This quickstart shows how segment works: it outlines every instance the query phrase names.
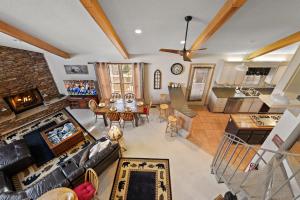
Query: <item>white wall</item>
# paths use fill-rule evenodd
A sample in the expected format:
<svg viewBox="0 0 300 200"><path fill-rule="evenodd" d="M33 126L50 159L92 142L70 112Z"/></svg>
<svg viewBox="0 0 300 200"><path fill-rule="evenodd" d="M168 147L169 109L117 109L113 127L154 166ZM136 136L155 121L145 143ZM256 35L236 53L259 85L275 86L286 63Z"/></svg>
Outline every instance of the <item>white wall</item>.
<svg viewBox="0 0 300 200"><path fill-rule="evenodd" d="M162 93L168 93L168 86L167 88L169 82L175 82L182 83L186 87L188 80L190 66L191 62L186 62L182 60L181 56L163 53L160 53L156 55L132 55L130 59L126 60L116 57L104 58L99 55L81 55L73 57L70 59L64 59L51 54L45 54L45 57L49 65L49 67L60 92L61 93L67 94L63 84L63 80L82 79L87 79L96 80L95 72L93 65L88 65L89 75L66 75L63 65L68 64L86 64L89 62L143 62L147 63L148 68L146 76L148 76L148 81L149 93L154 103L159 101L159 95ZM158 90L153 90L153 74L156 69L160 69L162 73L162 89ZM216 64L221 58L221 56L204 56L206 57L193 59L193 63L211 63ZM184 70L182 74L178 75L173 75L170 70L171 65L178 62L184 65Z"/></svg>
<svg viewBox="0 0 300 200"><path fill-rule="evenodd" d="M283 93L286 87L289 83L290 80L293 76L299 66L300 62L300 46L299 46L296 52L292 58L288 65L288 67L283 76L276 86L273 92L274 94Z"/></svg>

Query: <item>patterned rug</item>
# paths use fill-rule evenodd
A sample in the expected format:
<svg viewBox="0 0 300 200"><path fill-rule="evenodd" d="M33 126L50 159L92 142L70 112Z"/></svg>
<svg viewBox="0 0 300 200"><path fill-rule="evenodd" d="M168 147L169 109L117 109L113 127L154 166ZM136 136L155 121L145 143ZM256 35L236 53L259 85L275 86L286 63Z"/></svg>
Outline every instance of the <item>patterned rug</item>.
<svg viewBox="0 0 300 200"><path fill-rule="evenodd" d="M120 158L118 165L110 198L112 200L172 200L171 189L171 185L169 169L169 159L161 159L139 158Z"/></svg>
<svg viewBox="0 0 300 200"><path fill-rule="evenodd" d="M6 135L0 139L5 140L6 143L10 143L16 140L22 139L25 135L30 133L43 127L47 126L47 124L58 124L67 120L71 119L77 123L83 129L84 133L85 140L79 143L59 156L52 159L40 166L34 164L30 166L26 169L20 172L12 177L13 183L17 191L18 190L23 190L37 182L39 180L47 175L57 168L58 168L60 163L65 161L69 159L77 153L86 147L95 140L76 120L70 113L65 110L61 110L61 111L43 118L16 130Z"/></svg>

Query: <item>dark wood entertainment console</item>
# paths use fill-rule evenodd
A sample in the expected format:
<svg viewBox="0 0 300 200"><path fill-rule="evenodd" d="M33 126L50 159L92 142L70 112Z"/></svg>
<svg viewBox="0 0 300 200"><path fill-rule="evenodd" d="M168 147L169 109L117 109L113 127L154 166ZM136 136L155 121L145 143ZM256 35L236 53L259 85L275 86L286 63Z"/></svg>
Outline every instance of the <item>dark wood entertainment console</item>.
<svg viewBox="0 0 300 200"><path fill-rule="evenodd" d="M99 103L98 96L96 95L94 96L91 95L87 96L68 96L68 98L67 98L69 102L69 104L71 109L89 109L88 102L92 99L93 99L98 103Z"/></svg>

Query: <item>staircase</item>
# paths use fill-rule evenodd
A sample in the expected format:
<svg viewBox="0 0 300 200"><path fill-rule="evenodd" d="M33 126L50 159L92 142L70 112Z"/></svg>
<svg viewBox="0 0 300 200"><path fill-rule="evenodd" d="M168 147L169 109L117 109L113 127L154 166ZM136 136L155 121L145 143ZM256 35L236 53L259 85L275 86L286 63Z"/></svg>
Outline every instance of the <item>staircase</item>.
<svg viewBox="0 0 300 200"><path fill-rule="evenodd" d="M211 171L215 176L219 183L225 183L232 193L237 194L240 198L238 199L249 200L300 200L300 154L293 154L281 151L274 151L260 148L254 145L249 145L234 135L227 133L225 133L218 148L211 165Z"/></svg>

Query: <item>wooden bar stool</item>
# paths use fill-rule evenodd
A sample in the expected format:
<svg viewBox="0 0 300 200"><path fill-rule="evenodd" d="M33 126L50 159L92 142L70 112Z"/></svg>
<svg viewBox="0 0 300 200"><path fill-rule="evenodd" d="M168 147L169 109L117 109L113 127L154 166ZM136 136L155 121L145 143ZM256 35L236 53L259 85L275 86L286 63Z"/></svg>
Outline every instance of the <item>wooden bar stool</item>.
<svg viewBox="0 0 300 200"><path fill-rule="evenodd" d="M178 131L177 124L177 120L176 116L171 115L168 117L168 121L167 125L165 133L166 131L166 133L170 132L172 137L173 137L173 133L177 134L175 136L177 135Z"/></svg>
<svg viewBox="0 0 300 200"><path fill-rule="evenodd" d="M163 119L167 120L169 113L168 114L169 106L166 104L160 104L160 112L159 119L160 117L160 122L162 122L162 120L165 120Z"/></svg>

